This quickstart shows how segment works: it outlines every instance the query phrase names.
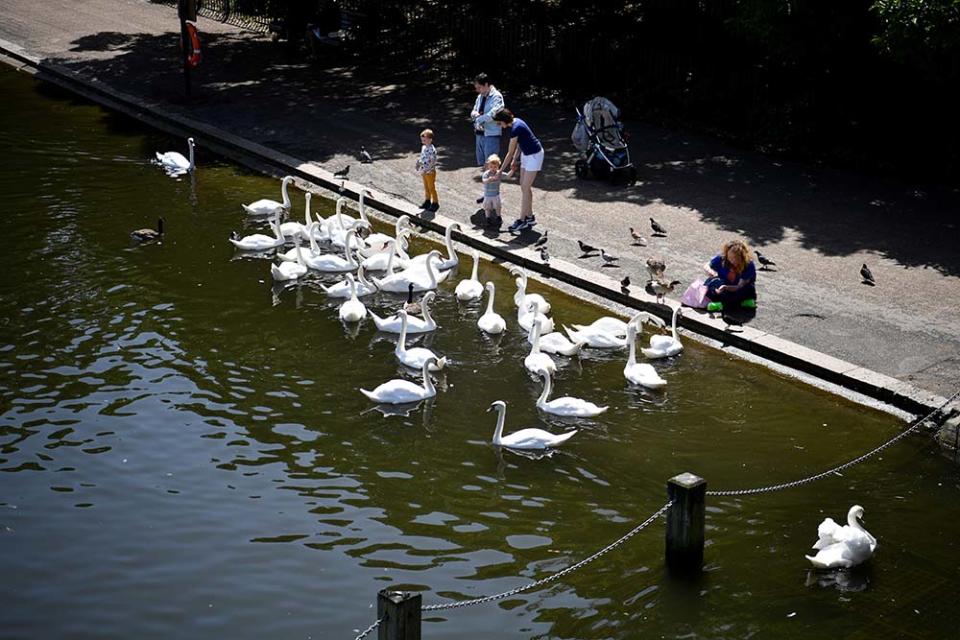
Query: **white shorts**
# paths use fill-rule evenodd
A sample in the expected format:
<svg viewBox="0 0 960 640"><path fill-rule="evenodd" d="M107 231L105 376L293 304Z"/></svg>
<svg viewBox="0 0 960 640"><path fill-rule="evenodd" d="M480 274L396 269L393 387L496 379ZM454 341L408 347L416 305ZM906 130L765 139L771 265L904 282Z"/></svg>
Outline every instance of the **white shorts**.
<svg viewBox="0 0 960 640"><path fill-rule="evenodd" d="M521 153L521 168L525 171L540 171L542 167L544 159L544 151L541 147L541 150L535 154L531 155L526 155Z"/></svg>

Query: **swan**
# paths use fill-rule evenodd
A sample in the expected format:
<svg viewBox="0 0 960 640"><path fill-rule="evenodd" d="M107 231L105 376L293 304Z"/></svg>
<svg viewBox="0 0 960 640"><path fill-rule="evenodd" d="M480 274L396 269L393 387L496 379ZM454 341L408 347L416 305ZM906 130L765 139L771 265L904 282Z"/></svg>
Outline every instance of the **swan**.
<svg viewBox="0 0 960 640"><path fill-rule="evenodd" d="M396 240L392 238L385 243L386 249L377 253L373 253L364 258L361 263L368 271L381 271L391 275L396 265L404 269L407 265L407 260L399 255L397 251Z"/></svg>
<svg viewBox="0 0 960 640"><path fill-rule="evenodd" d="M322 217L318 212L313 214L315 219L321 226L325 232L329 232L330 228L335 226L339 226L343 207L346 202L346 198L340 195L335 202L335 213L326 218Z"/></svg>
<svg viewBox="0 0 960 640"><path fill-rule="evenodd" d="M604 349L616 349L628 346L628 341L626 337L600 329L587 327L580 330L573 330L568 327L564 326L564 331L573 342L583 342L591 348ZM662 321L645 312L640 312L631 319L629 323L649 322L663 327Z"/></svg>
<svg viewBox="0 0 960 640"><path fill-rule="evenodd" d="M495 409L498 413L498 418L492 441L493 445L517 449L544 449L561 445L578 432L575 430L556 435L542 429L532 428L522 429L506 436L502 435L505 421L506 403L498 400L492 403L488 411Z"/></svg>
<svg viewBox="0 0 960 640"><path fill-rule="evenodd" d="M636 363L636 340L637 326L632 322L627 323L627 340L629 344L629 354L628 359L623 371L625 378L630 382L651 389L657 389L665 387L667 383L649 363Z"/></svg>
<svg viewBox="0 0 960 640"><path fill-rule="evenodd" d="M367 311L363 303L358 299L355 282L351 273L346 273L346 279L350 288L350 297L340 305L338 312L340 320L344 322L358 322L366 317Z"/></svg>
<svg viewBox="0 0 960 640"><path fill-rule="evenodd" d="M539 341L539 346L540 350L546 353L553 353L566 356L572 356L578 354L585 343L572 343L567 337L558 332L551 332L540 336ZM538 312L538 304L534 301L528 304L535 316ZM528 343L533 344L533 330L532 326L527 335Z"/></svg>
<svg viewBox="0 0 960 640"><path fill-rule="evenodd" d="M526 271L514 267L510 269L510 273L518 277L516 281L517 290L514 295L514 302L517 307L521 309L526 307L529 302L533 301L537 302L542 313L547 314L551 311L551 304L538 294L526 294L526 290L528 283L528 276Z"/></svg>
<svg viewBox="0 0 960 640"><path fill-rule="evenodd" d="M536 375L540 375L544 371L551 373L556 373L556 364L550 356L541 352L538 344L542 325L538 319L534 324L533 335L533 341L531 350L524 360L524 364L528 371Z"/></svg>
<svg viewBox="0 0 960 640"><path fill-rule="evenodd" d="M607 316L598 319L588 325L572 324L571 328L578 331L599 331L612 334L616 336L626 336L628 328L628 322L618 318Z"/></svg>
<svg viewBox="0 0 960 640"><path fill-rule="evenodd" d="M366 245L366 249L375 253L385 251L387 242L400 238L402 233L406 233L408 231L402 228L404 224L409 223L409 216L402 215L395 222L395 237L382 233L376 233L372 234L365 239ZM359 204L360 218L369 222L365 212L365 196L374 197L371 191L365 189L360 193Z"/></svg>
<svg viewBox="0 0 960 640"><path fill-rule="evenodd" d="M377 287L366 279L364 267L360 266L358 270L357 275L357 281L354 285L354 290L357 296L360 297L374 294L378 291ZM328 296L335 297L346 298L352 295L350 280L346 279L328 287L320 283L320 287Z"/></svg>
<svg viewBox="0 0 960 640"><path fill-rule="evenodd" d="M429 367L435 363L436 358L428 358L422 365L422 373L423 381L421 386L402 379L394 379L380 385L371 391L359 389L366 397L373 401L386 404L402 404L415 402L436 396L436 390L429 376Z"/></svg>
<svg viewBox="0 0 960 640"><path fill-rule="evenodd" d="M194 144L194 138L191 137L187 139L189 160L180 153L175 151L170 151L162 153L155 152L157 162L167 171L173 173L183 173L193 171L195 167Z"/></svg>
<svg viewBox="0 0 960 640"><path fill-rule="evenodd" d="M535 303L539 307L535 300L518 309L518 316L517 314L518 325L526 332L531 332L534 324L534 319L539 320L541 324L541 330L545 333L549 333L553 332L555 328L554 321L542 313L533 311ZM575 339L574 342L579 342Z"/></svg>
<svg viewBox="0 0 960 640"><path fill-rule="evenodd" d="M321 255L322 252L318 244L316 231L320 225L314 222L309 227L303 237L308 241L309 246L307 250L307 256L314 257ZM297 261L297 249L295 247L285 252L278 252L278 257L282 260L291 261Z"/></svg>
<svg viewBox="0 0 960 640"><path fill-rule="evenodd" d="M409 314L416 315L420 315L422 312L422 305L418 302L413 301L414 286L411 282L408 287L407 299L403 306L403 310Z"/></svg>
<svg viewBox="0 0 960 640"><path fill-rule="evenodd" d="M547 401L552 389L552 381L549 371L540 372L544 382L543 390L537 401L537 407L544 412L556 415L572 417L593 417L604 413L610 407L606 406L601 407L593 403L574 397L562 397Z"/></svg>
<svg viewBox="0 0 960 640"><path fill-rule="evenodd" d="M283 202L267 199L261 199L249 204L242 205L243 209L249 214L256 215L268 215L277 211L278 209L289 210L291 206L291 202L288 193L288 185L295 179L291 176L287 176L282 179L281 191Z"/></svg>
<svg viewBox="0 0 960 640"><path fill-rule="evenodd" d="M309 271L305 264L298 239L295 248L297 255L297 259L295 262L281 261L280 265L271 264L271 275L275 281L283 281L296 280L303 276Z"/></svg>
<svg viewBox="0 0 960 640"><path fill-rule="evenodd" d="M264 234L254 234L241 238L237 232L232 232L229 241L238 249L245 251L262 251L280 247L284 244L284 239L279 230L279 211L269 225L275 234L273 238Z"/></svg>
<svg viewBox="0 0 960 640"><path fill-rule="evenodd" d="M331 224L327 224L328 238L329 242L335 247L342 248L346 245L346 235L350 230L359 231L359 229L370 229L370 224L362 220L357 220L350 218L351 223L335 225ZM358 243L359 246L363 243Z"/></svg>
<svg viewBox="0 0 960 640"><path fill-rule="evenodd" d="M164 226L165 218L159 217L157 223L157 229L144 228L132 231L130 235L133 240L143 243L152 242L161 239L164 234Z"/></svg>
<svg viewBox="0 0 960 640"><path fill-rule="evenodd" d="M483 294L484 288L478 279L479 251L475 250L472 253L473 261L473 265L470 278L462 280L458 283L455 289L455 294L458 300L463 301L471 301L478 300Z"/></svg>
<svg viewBox="0 0 960 640"><path fill-rule="evenodd" d="M459 264L459 256L454 249L452 238L453 229L460 230L460 224L456 222L452 222L446 227L444 241L448 257L437 264L437 268L442 272L446 272L455 267ZM410 259L411 267L416 266L424 267L427 261L428 254L421 254Z"/></svg>
<svg viewBox="0 0 960 640"><path fill-rule="evenodd" d="M301 237L306 239L311 232L312 222L311 223L310 203L312 196L308 191L305 195L305 222L303 223L292 221L285 222L280 225L281 234L286 237Z"/></svg>
<svg viewBox="0 0 960 640"><path fill-rule="evenodd" d="M488 294L488 300L486 309L483 315L478 319L477 324L481 331L492 335L496 335L504 332L506 328L506 323L503 317L498 314L493 310L495 293L495 286L493 282L487 282L485 288Z"/></svg>
<svg viewBox="0 0 960 640"><path fill-rule="evenodd" d="M422 313L422 319L414 317L408 315L407 322L407 333L421 333L430 332L436 330L437 325L430 312L429 306L436 296L436 292L432 291L426 293L421 301ZM371 311L370 315L373 319L378 330L389 333L400 333L402 329L402 322L398 314L391 315L385 318L381 318Z"/></svg>
<svg viewBox="0 0 960 640"><path fill-rule="evenodd" d="M804 556L818 569L851 568L864 562L872 556L877 546L877 540L863 528L859 521L864 512L863 506L853 505L848 512L846 526L840 526L831 518L827 518L818 526L818 541L812 546L819 552L814 556Z"/></svg>
<svg viewBox="0 0 960 640"><path fill-rule="evenodd" d="M346 243L344 249L344 257L333 254L329 254L309 255L304 257L304 261L309 268L319 271L330 273L336 273L351 272L357 270L359 266L353 257L352 246L352 242L355 238L356 232L352 230L346 234Z"/></svg>
<svg viewBox="0 0 960 640"><path fill-rule="evenodd" d="M420 347L406 349L406 339L408 324L408 316L406 312L402 310L397 313L401 321L401 330L397 345L394 352L398 360L404 365L414 369L420 369L427 360L433 360L434 362L430 367L430 371L438 371L444 368L447 362L446 357L439 357L429 349Z"/></svg>
<svg viewBox="0 0 960 640"><path fill-rule="evenodd" d="M679 339L677 331L677 326L678 316L682 315L681 307L678 305L673 311L671 332L671 336L653 335L650 339L650 347L641 349L644 356L651 359L670 357L680 354L683 350L683 346Z"/></svg>
<svg viewBox="0 0 960 640"><path fill-rule="evenodd" d="M428 258L425 269L410 267L401 272L388 275L382 279L372 278L373 282L382 290L397 293L407 293L410 284L414 284L414 291L418 292L436 289L438 280L434 267L434 260L438 260L440 255L439 251L434 250L427 254Z"/></svg>

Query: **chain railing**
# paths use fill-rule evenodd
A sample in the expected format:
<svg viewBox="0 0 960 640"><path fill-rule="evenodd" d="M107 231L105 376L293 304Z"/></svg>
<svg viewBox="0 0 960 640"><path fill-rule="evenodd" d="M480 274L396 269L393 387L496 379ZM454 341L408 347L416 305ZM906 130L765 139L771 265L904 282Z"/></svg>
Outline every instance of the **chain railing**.
<svg viewBox="0 0 960 640"><path fill-rule="evenodd" d="M369 634L376 629L383 620L384 619L380 618L370 625L356 636L354 640L362 640Z"/></svg>

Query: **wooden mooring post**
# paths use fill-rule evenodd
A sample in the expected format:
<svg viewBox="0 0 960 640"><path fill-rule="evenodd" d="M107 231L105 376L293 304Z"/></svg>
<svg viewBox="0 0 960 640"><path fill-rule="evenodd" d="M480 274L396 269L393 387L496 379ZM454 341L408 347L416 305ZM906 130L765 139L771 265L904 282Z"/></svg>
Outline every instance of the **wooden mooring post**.
<svg viewBox="0 0 960 640"><path fill-rule="evenodd" d="M691 473L683 473L670 479L667 484L668 499L673 502L667 514L666 539L666 565L671 572L690 575L699 573L702 569L704 554L706 480Z"/></svg>
<svg viewBox="0 0 960 640"><path fill-rule="evenodd" d="M378 640L421 640L421 615L422 595L384 589L378 592L377 617L381 621L378 628Z"/></svg>

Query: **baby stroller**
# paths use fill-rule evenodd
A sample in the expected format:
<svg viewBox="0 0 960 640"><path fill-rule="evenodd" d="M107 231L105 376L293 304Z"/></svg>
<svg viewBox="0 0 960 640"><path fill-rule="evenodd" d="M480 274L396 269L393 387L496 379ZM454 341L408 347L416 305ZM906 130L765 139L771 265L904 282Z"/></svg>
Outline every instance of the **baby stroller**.
<svg viewBox="0 0 960 640"><path fill-rule="evenodd" d="M577 122L571 138L581 157L576 161L575 168L577 177L583 179L593 176L607 178L612 183L621 182L633 185L637 179L637 171L630 158L629 148L624 138L623 126L619 119L619 109L608 99L599 96L585 102L582 112L577 109Z"/></svg>

